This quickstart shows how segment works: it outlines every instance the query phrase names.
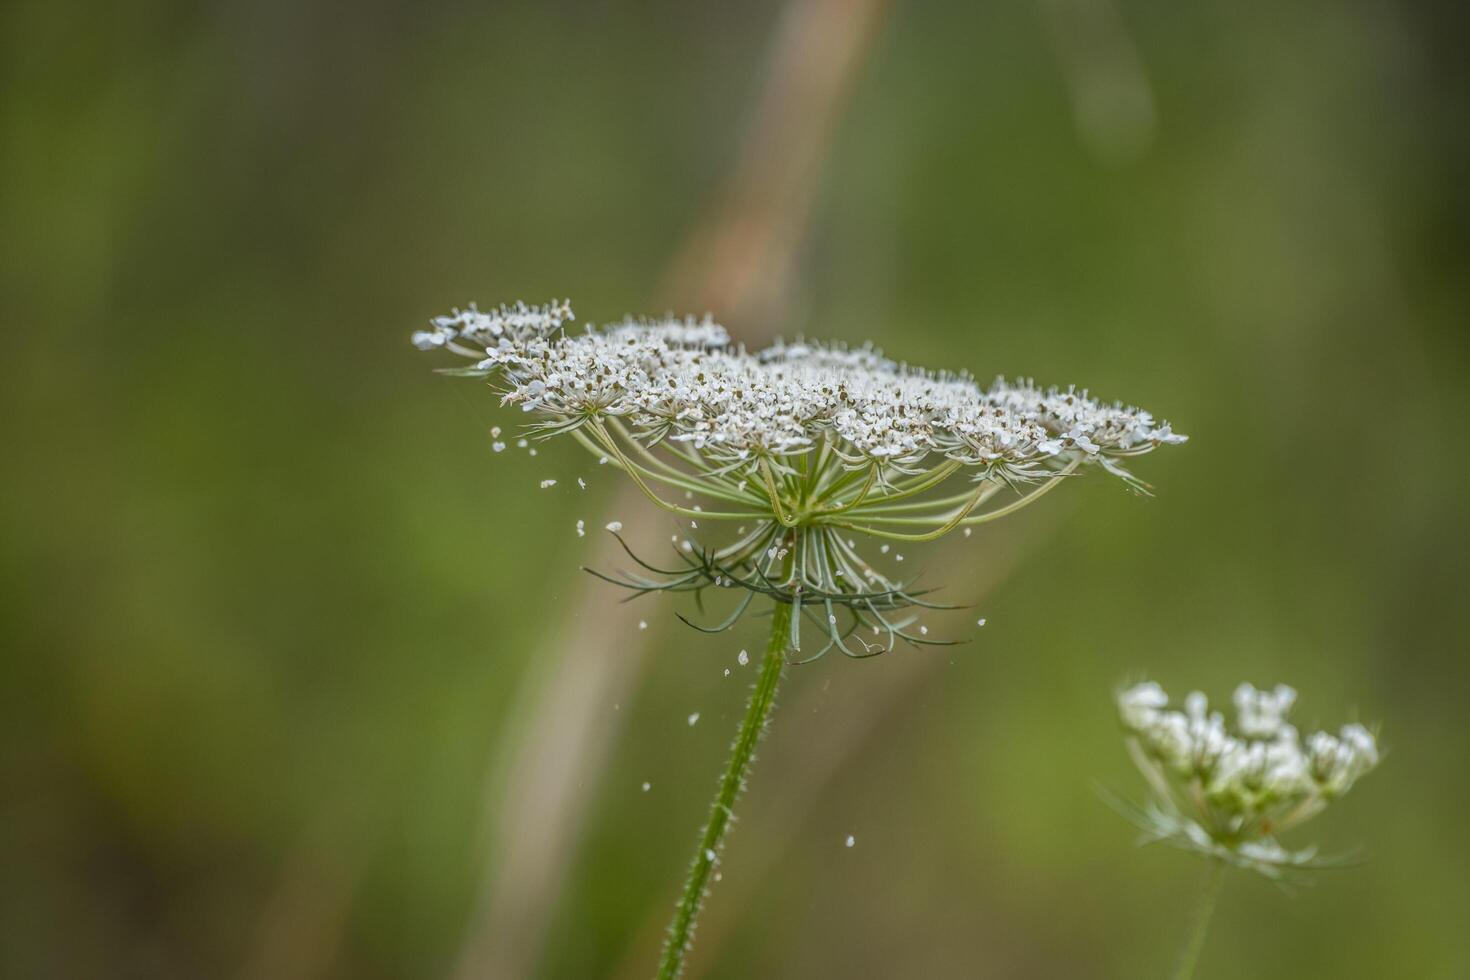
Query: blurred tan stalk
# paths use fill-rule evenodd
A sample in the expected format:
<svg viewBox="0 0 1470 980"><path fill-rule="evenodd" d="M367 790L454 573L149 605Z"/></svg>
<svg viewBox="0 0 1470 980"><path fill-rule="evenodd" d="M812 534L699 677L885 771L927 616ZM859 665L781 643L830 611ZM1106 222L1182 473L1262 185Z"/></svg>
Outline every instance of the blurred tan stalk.
<svg viewBox="0 0 1470 980"><path fill-rule="evenodd" d="M621 715L606 708L623 701L635 687L645 661L647 635L635 629L636 613L615 590L588 581L561 635L533 660L507 728L498 742L505 753L493 762L487 781L485 862L482 883L456 971L457 980L524 977L533 974L554 909ZM797 0L784 12L774 43L766 78L736 166L724 190L670 264L663 291L669 308L688 312L713 311L748 343L768 340L785 303L818 176L829 151L831 136L886 6L886 0ZM636 513L644 503L631 485L617 497L614 516ZM615 545L605 537L590 565L616 564Z"/></svg>

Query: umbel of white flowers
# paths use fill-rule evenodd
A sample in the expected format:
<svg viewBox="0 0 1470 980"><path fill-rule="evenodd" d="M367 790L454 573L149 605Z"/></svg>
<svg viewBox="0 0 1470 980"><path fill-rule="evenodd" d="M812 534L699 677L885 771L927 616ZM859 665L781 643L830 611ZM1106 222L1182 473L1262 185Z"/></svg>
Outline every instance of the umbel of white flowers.
<svg viewBox="0 0 1470 980"><path fill-rule="evenodd" d="M1318 814L1378 764L1379 754L1374 734L1357 722L1343 726L1336 735L1321 730L1304 738L1286 719L1298 694L1283 684L1267 692L1242 683L1234 693L1235 721L1232 729L1219 711L1210 711L1205 694L1196 691L1186 697L1182 711L1170 709L1168 696L1157 683L1145 682L1119 692L1117 702L1131 755L1153 791L1153 804L1130 814L1149 835L1277 879L1293 870L1322 866L1314 848L1290 852L1275 838Z"/></svg>
<svg viewBox="0 0 1470 980"><path fill-rule="evenodd" d="M724 328L708 319L629 320L576 333L562 329L574 316L568 303L457 310L412 337L421 350L449 350L474 362L446 373L489 379L508 404L534 416L533 436L566 436L629 475L652 502L707 534L721 522L739 526L726 540L702 539L679 550L677 568L659 569L633 556L643 571L614 581L639 591L735 588L745 593L733 616L714 631L732 625L756 593L792 604L819 626L829 642L854 657L890 650L895 638L930 643L893 612L927 604L919 591L885 574L858 550L856 537L920 543L1012 513L1084 468L1098 467L1142 491L1146 486L1123 467L1125 460L1186 439L1141 409L1100 402L1081 390L998 380L983 389L970 375L930 371L895 362L873 348L795 340L752 352L732 343ZM801 614L792 617L791 647L799 651ZM870 644L857 633L864 626L887 645Z"/></svg>

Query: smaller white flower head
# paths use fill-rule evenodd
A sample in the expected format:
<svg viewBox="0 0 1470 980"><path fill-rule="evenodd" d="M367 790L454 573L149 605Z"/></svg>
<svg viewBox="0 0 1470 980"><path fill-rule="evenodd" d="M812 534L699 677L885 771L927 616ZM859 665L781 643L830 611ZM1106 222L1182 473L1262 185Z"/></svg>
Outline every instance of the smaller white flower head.
<svg viewBox="0 0 1470 980"><path fill-rule="evenodd" d="M1274 877L1293 867L1305 867L1315 858L1315 851L1287 852L1274 837L1309 819L1342 795L1379 763L1375 735L1360 723L1345 725L1336 735L1320 730L1303 739L1287 719L1298 694L1284 684L1267 691L1242 683L1234 693L1235 718L1232 726L1220 712L1210 712L1207 697L1199 691L1186 696L1182 710L1171 710L1166 692L1155 682L1144 682L1120 691L1116 699L1121 722L1134 748L1134 757L1154 790L1154 805L1141 819L1151 832Z"/></svg>

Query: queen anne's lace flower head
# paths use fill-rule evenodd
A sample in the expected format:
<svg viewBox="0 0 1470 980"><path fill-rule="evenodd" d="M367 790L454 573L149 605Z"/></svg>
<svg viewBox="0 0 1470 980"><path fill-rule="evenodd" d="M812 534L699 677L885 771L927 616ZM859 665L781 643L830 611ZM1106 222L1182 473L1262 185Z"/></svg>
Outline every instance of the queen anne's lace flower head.
<svg viewBox="0 0 1470 980"><path fill-rule="evenodd" d="M1344 725L1336 735L1321 730L1303 739L1287 719L1297 692L1282 684L1267 692L1242 683L1234 693L1235 723L1230 727L1222 713L1210 710L1205 694L1193 692L1185 699L1182 710L1170 709L1168 697L1158 684L1146 681L1119 692L1116 701L1132 756L1152 788L1153 804L1132 814L1152 838L1166 840L1276 878L1292 870L1318 865L1315 849L1290 851L1277 842L1277 836L1312 818L1345 793L1380 761L1375 735L1359 723Z"/></svg>
<svg viewBox="0 0 1470 980"><path fill-rule="evenodd" d="M540 307L518 304L486 313L472 307L435 320L412 339L421 350L447 349L475 361L453 374L491 379L506 403L532 415L539 436L566 435L627 473L659 507L690 520L740 523L735 541L720 548L685 548L694 583L738 586L801 605L820 604L830 625L834 604L851 610L857 625L918 641L879 613L912 604L916 598L860 557L852 539L857 535L903 541L931 540L957 527L970 527L1018 509L1084 467L1098 466L1140 490L1145 486L1123 467L1125 460L1186 439L1144 410L1099 401L1081 389L1041 388L1028 380L978 384L970 375L928 370L893 361L876 349L797 339L752 352L732 343L724 328L707 319L634 320L573 332L563 329L574 316L565 301ZM695 507L665 499L668 492L701 500ZM834 624L827 631L834 644L851 653ZM1018 495L986 508L1005 489ZM655 587L645 578L624 582L639 588ZM941 492L969 477L962 492Z"/></svg>

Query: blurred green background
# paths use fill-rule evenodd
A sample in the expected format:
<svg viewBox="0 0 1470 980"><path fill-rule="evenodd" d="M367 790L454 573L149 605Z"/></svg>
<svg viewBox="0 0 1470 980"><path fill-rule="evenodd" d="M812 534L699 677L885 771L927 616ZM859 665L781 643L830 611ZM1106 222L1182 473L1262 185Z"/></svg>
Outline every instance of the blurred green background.
<svg viewBox="0 0 1470 980"><path fill-rule="evenodd" d="M523 705L544 686L559 631L591 614L579 565L596 552L571 529L608 520L617 488L568 445L494 456L487 428L518 423L480 388L434 376L407 333L451 305L571 295L584 321L658 310L666 268L730 173L782 20L779 3L61 3L17 0L0 9L0 415L8 461L0 488L0 648L5 670L0 827L0 969L6 977L462 977L508 842L493 844L513 757L540 764ZM1184 853L1134 847L1132 830L1098 801L1095 785L1141 793L1116 734L1110 692L1133 675L1225 698L1238 681L1298 686L1300 725L1381 720L1385 765L1294 842L1365 851L1365 863L1291 896L1237 873L1228 883L1200 977L1470 977L1467 749L1465 372L1470 363L1470 135L1457 5L1002 2L896 4L867 50L820 174L781 323L729 322L736 335L795 331L877 343L919 363L1077 383L1150 407L1193 438L1136 466L1159 494L1139 499L1098 478L928 557L929 574L980 608L939 621L971 645L791 670L690 973L702 977L1151 977L1171 963L1202 869ZM552 844L568 874L551 874L544 930L518 930L525 976L646 976L746 688L721 674L761 626L711 640L684 629L661 598L639 609L650 630L603 629L596 656L612 664L651 642L626 692L587 697L606 753L576 780L576 833ZM644 510L614 515L657 536L661 518Z"/></svg>

